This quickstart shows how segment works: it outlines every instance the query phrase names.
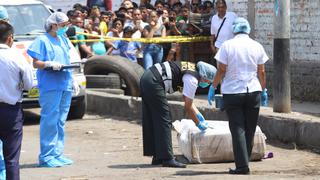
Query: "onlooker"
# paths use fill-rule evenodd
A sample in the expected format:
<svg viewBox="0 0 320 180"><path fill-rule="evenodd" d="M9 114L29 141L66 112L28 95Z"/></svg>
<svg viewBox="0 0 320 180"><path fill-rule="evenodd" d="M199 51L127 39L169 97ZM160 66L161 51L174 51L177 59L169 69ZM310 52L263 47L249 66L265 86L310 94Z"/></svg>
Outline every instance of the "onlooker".
<svg viewBox="0 0 320 180"><path fill-rule="evenodd" d="M33 64L35 68L38 68L37 74L38 86L40 94L39 99L39 103L41 108L40 131L40 144L39 167L59 167L72 164L74 162L64 156L65 124L71 103L73 78L72 77L72 71L68 69L61 70L63 65L70 65L70 58L69 54L71 42L67 39L65 35L68 23L68 17L63 13L57 12L50 15L46 21L45 27L46 33L38 37L28 48L27 52L33 59Z"/></svg>
<svg viewBox="0 0 320 180"><path fill-rule="evenodd" d="M214 89L223 79L221 86L221 91L223 95L224 108L225 108L229 121L229 127L231 132L234 156L236 169L230 169L229 174L249 174L249 163L253 145L254 136L259 115L260 99L261 91L266 88L265 69L264 63L269 59L262 45L249 37L250 30L250 26L247 20L243 18L237 18L234 22L232 31L236 36L232 39L224 42L215 57L219 63L217 75L216 75L212 85L210 88L208 97L209 103L214 96Z"/></svg>
<svg viewBox="0 0 320 180"><path fill-rule="evenodd" d="M6 179L11 180L19 180L20 178L19 162L23 130L23 121L24 121L21 103L23 90L28 90L32 88L33 75L31 66L20 53L10 48L12 47L14 39L13 37L14 29L7 21L0 20L0 87L1 91L0 98L0 139L3 143L1 150L3 147L3 152L6 174ZM4 178L3 169L1 166L1 171L0 178ZM0 8L1 19L3 19L3 9Z"/></svg>
<svg viewBox="0 0 320 180"><path fill-rule="evenodd" d="M144 68L147 69L151 67L154 64L162 62L163 54L163 49L162 45L158 44L150 43L152 44L146 44L144 50L143 56L143 60ZM144 31L143 32L144 37L148 38L157 37L165 37L166 35L166 31L165 26L160 24L158 21L159 16L158 15L156 11L151 11L150 16L149 25L145 27Z"/></svg>
<svg viewBox="0 0 320 180"><path fill-rule="evenodd" d="M144 22L142 19L142 15L140 9L134 9L133 14L133 20L129 21L126 22L124 26L124 28L128 26L134 27L134 35L133 33L132 38L140 38L142 37L142 33L146 25L147 27L148 23Z"/></svg>
<svg viewBox="0 0 320 180"><path fill-rule="evenodd" d="M104 11L112 10L112 0L87 0L87 6L90 8L94 7L92 6L97 6Z"/></svg>
<svg viewBox="0 0 320 180"><path fill-rule="evenodd" d="M113 26L112 28L107 34L108 37L121 37L119 38L123 37L123 23L124 23L122 19L118 18L116 18L113 22ZM113 49L112 51L110 50L107 51L107 54L116 55L120 55L120 51L119 50L115 50ZM114 45L112 43L108 43L108 41L106 41L107 46L110 48Z"/></svg>
<svg viewBox="0 0 320 180"><path fill-rule="evenodd" d="M78 50L81 55L81 57L91 57L93 54L92 50L90 48L86 43L87 42L82 41L86 39L84 35L82 34L77 34L72 38L80 41L75 44L76 49L78 49ZM77 33L84 33L83 25L84 25L83 19L80 17L76 17L70 22L72 22L72 26L75 28L76 32Z"/></svg>
<svg viewBox="0 0 320 180"><path fill-rule="evenodd" d="M100 22L99 26L100 34L104 36L107 34L108 30L108 25L110 21L110 14L108 12L104 11L102 13L101 11Z"/></svg>
<svg viewBox="0 0 320 180"><path fill-rule="evenodd" d="M114 49L118 49L120 52L120 56L124 57L132 61L133 62L137 62L137 54L141 49L141 43L132 41L121 40L119 41L114 41L113 43L113 47L112 47L107 51L111 50L110 51L114 48ZM132 36L134 32L134 28L130 26L128 26L124 28L123 33L123 38L132 38Z"/></svg>
<svg viewBox="0 0 320 180"><path fill-rule="evenodd" d="M223 42L230 39L234 37L234 35L232 31L232 25L237 16L234 12L227 12L227 5L225 0L217 0L216 3L217 14L212 17L211 22L211 36L212 34L211 43L211 47L213 54L217 54L216 53L221 46Z"/></svg>
<svg viewBox="0 0 320 180"><path fill-rule="evenodd" d="M176 21L177 13L173 10L172 9L169 13L169 21L166 25L167 33L166 31L167 36L177 36L181 35L181 33L178 29L176 25ZM180 53L180 47L179 43L173 42L174 43L170 43L169 49L170 47L168 54L167 52L167 56L164 52L164 55L167 61L178 60L178 61L181 60Z"/></svg>

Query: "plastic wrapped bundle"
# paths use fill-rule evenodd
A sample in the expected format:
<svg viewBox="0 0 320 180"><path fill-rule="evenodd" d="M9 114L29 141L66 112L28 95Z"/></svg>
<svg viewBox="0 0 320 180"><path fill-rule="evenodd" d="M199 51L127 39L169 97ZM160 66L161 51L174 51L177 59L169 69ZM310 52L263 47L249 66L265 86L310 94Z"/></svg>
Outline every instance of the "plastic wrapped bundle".
<svg viewBox="0 0 320 180"><path fill-rule="evenodd" d="M234 161L233 151L232 144L232 139L231 135L227 121L207 121L209 124L209 128L204 132L202 132L197 128L192 120L182 119L184 120L178 121L178 120L173 123L174 128L178 133L178 141L180 149L183 155L188 159L190 163L198 163L221 162L227 162ZM266 138L259 127L257 127L254 139L254 145L252 151L251 160L260 160L264 157L266 150L266 144L265 142Z"/></svg>

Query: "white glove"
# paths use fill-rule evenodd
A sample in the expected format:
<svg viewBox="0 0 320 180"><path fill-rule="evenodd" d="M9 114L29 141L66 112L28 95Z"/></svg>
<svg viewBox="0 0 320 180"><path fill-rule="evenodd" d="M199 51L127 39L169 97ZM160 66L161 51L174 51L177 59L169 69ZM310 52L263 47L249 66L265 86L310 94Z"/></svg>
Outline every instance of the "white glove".
<svg viewBox="0 0 320 180"><path fill-rule="evenodd" d="M64 66L58 62L52 61L45 61L45 68L53 68L51 69L57 71L62 70L60 69Z"/></svg>

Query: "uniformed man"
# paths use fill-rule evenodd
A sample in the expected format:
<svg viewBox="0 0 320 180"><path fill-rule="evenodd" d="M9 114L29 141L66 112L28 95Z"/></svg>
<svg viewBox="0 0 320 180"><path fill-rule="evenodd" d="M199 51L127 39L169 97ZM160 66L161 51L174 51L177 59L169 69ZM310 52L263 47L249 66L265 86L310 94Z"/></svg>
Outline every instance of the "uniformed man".
<svg viewBox="0 0 320 180"><path fill-rule="evenodd" d="M179 63L171 61L162 63L158 63L153 66L144 73L140 81L142 101L143 120L143 147L145 156L153 156L152 165L161 165L165 167L174 167L185 168L186 165L176 161L174 157L172 149L171 130L171 120L168 102L166 97L166 93L172 93L182 88L182 92L184 100L186 113L195 123L200 130L204 131L208 126L208 124L202 114L201 114L193 103L196 91L199 86L203 88L207 87L214 78L217 69L211 65L201 61L196 64L189 62L184 62L182 61Z"/></svg>
<svg viewBox="0 0 320 180"><path fill-rule="evenodd" d="M23 114L21 105L22 97L22 91L32 88L32 67L24 58L20 53L10 48L13 44L13 27L8 22L0 20L0 92L0 139L3 143L3 154L5 163L6 175L6 179L15 180L20 180L19 166L19 162L22 138Z"/></svg>

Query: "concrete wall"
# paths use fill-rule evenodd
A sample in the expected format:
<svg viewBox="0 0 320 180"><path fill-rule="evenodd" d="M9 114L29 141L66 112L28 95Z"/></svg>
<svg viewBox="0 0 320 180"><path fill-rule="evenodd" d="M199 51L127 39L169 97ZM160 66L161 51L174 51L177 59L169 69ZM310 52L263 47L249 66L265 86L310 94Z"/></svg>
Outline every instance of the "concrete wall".
<svg viewBox="0 0 320 180"><path fill-rule="evenodd" d="M308 101L320 101L320 57L319 53L320 45L320 24L318 23L320 18L320 13L319 9L320 5L320 0L291 0L291 38L290 42L291 62L291 89L292 99ZM254 3L255 10L254 11L254 32L253 32L255 39L261 43L264 47L271 60L267 63L268 83L269 92L272 96L272 81L273 66L272 62L273 56L273 18L274 0L255 0ZM247 18L251 16L248 13L248 0L230 0L231 2L228 9L235 12L239 15Z"/></svg>

